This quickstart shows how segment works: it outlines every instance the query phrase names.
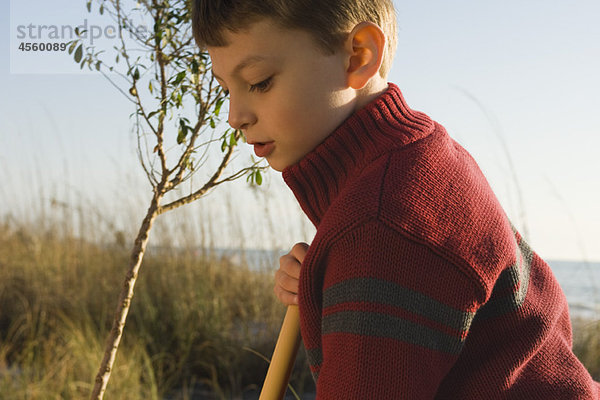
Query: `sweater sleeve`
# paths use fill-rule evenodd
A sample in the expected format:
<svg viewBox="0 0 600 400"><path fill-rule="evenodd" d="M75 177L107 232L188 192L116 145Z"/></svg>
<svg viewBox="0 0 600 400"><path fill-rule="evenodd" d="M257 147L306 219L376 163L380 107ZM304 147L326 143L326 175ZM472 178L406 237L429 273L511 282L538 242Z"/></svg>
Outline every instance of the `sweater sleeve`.
<svg viewBox="0 0 600 400"><path fill-rule="evenodd" d="M454 265L425 245L416 242L378 221L372 221L349 231L331 245L326 258L322 294L321 336L322 360L317 375L317 399L434 399L438 387L459 356L477 308L477 285Z"/></svg>

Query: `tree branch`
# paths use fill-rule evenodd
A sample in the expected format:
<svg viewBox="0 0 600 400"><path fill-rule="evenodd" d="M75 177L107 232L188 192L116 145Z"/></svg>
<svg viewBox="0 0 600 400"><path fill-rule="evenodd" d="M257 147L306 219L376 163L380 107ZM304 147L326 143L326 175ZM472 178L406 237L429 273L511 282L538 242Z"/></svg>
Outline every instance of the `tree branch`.
<svg viewBox="0 0 600 400"><path fill-rule="evenodd" d="M227 166L230 160L231 156L233 152L233 147L229 147L221 163L213 175L200 189L193 193L185 197L179 199L163 206L159 207L158 212L159 215L171 210L179 207L183 205L188 204L198 199L204 195L209 190L216 185L217 180L221 175Z"/></svg>
<svg viewBox="0 0 600 400"><path fill-rule="evenodd" d="M247 167L238 171L230 176L222 180L215 182L215 185L219 185L226 182L230 182L238 179L244 175L248 172L258 169L261 170L265 170L269 167L265 166L261 167L257 167L260 163L260 161L256 161L251 167Z"/></svg>
<svg viewBox="0 0 600 400"><path fill-rule="evenodd" d="M159 115L158 120L158 126L156 135L157 139L157 150L161 164L162 171L163 175L169 173L166 163L166 156L164 150L163 140L164 124L164 119L166 116L168 99L167 98L167 80L166 76L164 55L160 46L160 39L155 35L155 53L156 59L159 65L161 98L160 105L162 111ZM155 24L159 24L162 14L162 12L159 8L154 16Z"/></svg>
<svg viewBox="0 0 600 400"><path fill-rule="evenodd" d="M152 171L148 170L147 166L142 153L142 147L141 138L144 133L140 134L140 126L139 121L136 121L136 125L137 129L136 131L137 143L137 150L138 158L147 177L149 182L154 189L157 187L158 183ZM151 159L148 153L148 145L146 141L145 145L146 153L146 157L149 161ZM139 116L136 116L136 119L139 119Z"/></svg>

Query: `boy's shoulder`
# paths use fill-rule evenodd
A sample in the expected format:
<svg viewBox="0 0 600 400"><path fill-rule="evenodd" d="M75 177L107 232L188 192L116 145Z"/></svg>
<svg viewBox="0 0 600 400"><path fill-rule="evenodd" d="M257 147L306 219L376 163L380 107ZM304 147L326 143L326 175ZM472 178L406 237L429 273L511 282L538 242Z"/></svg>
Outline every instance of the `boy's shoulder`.
<svg viewBox="0 0 600 400"><path fill-rule="evenodd" d="M348 184L332 204L319 227L339 232L348 230L366 220L376 220L383 225L396 231L410 239L426 245L436 252L444 254L455 263L464 268L486 271L490 276L480 278L490 285L504 265L490 265L490 260L510 262L517 250L512 227L496 197L476 162L467 151L449 136L443 126L435 122L435 129L431 134L406 146L393 149L370 162L355 179Z"/></svg>

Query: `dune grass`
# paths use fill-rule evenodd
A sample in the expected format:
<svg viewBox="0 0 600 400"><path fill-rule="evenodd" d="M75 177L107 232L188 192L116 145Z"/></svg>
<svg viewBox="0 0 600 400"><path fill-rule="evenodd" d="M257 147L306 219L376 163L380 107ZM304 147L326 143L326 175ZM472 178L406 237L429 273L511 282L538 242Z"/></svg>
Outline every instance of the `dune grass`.
<svg viewBox="0 0 600 400"><path fill-rule="evenodd" d="M186 399L201 390L212 393L211 398L237 398L260 387L268 364L254 352L270 356L285 309L274 300L272 270L251 270L246 266L196 253L194 249L160 249L147 253L114 370L106 394L106 399ZM108 246L84 241L53 231L39 232L27 227L5 223L0 226L0 398L23 399L74 399L87 398L103 352L103 348L127 262L127 250L117 245ZM307 367L299 367L292 378L299 391L311 384ZM305 362L302 351L298 363Z"/></svg>
<svg viewBox="0 0 600 400"><path fill-rule="evenodd" d="M589 372L595 380L600 382L600 320L592 321L578 318L573 320L573 331L574 337L573 350L579 359L586 367Z"/></svg>

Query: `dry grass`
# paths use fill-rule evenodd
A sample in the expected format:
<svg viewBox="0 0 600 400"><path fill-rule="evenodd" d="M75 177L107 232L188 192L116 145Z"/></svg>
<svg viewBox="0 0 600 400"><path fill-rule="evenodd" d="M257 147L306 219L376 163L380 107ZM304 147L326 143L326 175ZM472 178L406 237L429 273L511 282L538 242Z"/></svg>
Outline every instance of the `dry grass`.
<svg viewBox="0 0 600 400"><path fill-rule="evenodd" d="M573 320L574 339L573 350L580 360L586 367L594 379L595 380L600 382L600 320L592 321L580 319Z"/></svg>
<svg viewBox="0 0 600 400"><path fill-rule="evenodd" d="M212 391L217 399L237 397L261 384L268 365L245 347L267 355L272 351L284 310L276 301L272 293L272 271L257 271L222 260L210 260L195 254L193 249L149 251L143 265L123 341L105 398L134 399L192 398L192 393L200 388ZM105 246L76 239L57 231L34 231L27 227L4 223L0 228L0 399L9 394L11 399L78 399L87 397L103 351L103 346L127 263L128 252L120 246ZM294 379L301 389L310 380L306 368L300 368Z"/></svg>

